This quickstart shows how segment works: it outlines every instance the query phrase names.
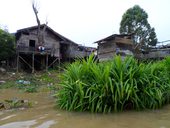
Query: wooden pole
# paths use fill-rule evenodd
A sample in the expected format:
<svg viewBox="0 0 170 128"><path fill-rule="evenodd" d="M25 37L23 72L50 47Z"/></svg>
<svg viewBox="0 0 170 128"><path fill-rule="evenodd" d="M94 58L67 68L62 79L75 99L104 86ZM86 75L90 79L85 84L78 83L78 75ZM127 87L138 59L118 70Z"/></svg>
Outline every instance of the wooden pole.
<svg viewBox="0 0 170 128"><path fill-rule="evenodd" d="M60 73L60 60L62 56L62 53L60 53L60 48L59 50L59 75Z"/></svg>
<svg viewBox="0 0 170 128"><path fill-rule="evenodd" d="M48 71L48 54L46 54L46 71Z"/></svg>
<svg viewBox="0 0 170 128"><path fill-rule="evenodd" d="M32 73L34 73L34 53L33 51L32 58Z"/></svg>
<svg viewBox="0 0 170 128"><path fill-rule="evenodd" d="M70 44L69 48L70 46L69 57L69 63L70 61L71 54L72 50L72 47L70 43L69 46Z"/></svg>
<svg viewBox="0 0 170 128"><path fill-rule="evenodd" d="M60 56L59 58L59 74L60 72Z"/></svg>
<svg viewBox="0 0 170 128"><path fill-rule="evenodd" d="M19 70L19 52L17 52L17 74Z"/></svg>
<svg viewBox="0 0 170 128"><path fill-rule="evenodd" d="M57 57L51 64L50 63L48 67L51 67L53 64L54 66L54 64L58 59Z"/></svg>
<svg viewBox="0 0 170 128"><path fill-rule="evenodd" d="M20 55L19 58L20 59L26 64L30 67L31 70L32 68L32 67L28 62L27 64L26 60L24 60Z"/></svg>

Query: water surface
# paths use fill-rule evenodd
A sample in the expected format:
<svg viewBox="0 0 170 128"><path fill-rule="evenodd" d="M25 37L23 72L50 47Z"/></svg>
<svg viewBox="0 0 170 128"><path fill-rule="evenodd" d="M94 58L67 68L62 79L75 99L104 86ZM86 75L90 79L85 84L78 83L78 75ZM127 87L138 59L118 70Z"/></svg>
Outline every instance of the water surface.
<svg viewBox="0 0 170 128"><path fill-rule="evenodd" d="M20 99L26 99L32 102L33 103L33 107L28 109L16 110L12 110L7 111L7 110L0 111L0 128L170 128L170 105L168 105L163 108L159 110L148 110L139 112L133 111L123 112L119 113L105 114L95 114L76 112L68 112L53 108L55 104L53 99L48 92L34 93L24 93L20 91L16 90L6 89L1 89L0 92L0 101L3 101L5 99L19 98Z"/></svg>

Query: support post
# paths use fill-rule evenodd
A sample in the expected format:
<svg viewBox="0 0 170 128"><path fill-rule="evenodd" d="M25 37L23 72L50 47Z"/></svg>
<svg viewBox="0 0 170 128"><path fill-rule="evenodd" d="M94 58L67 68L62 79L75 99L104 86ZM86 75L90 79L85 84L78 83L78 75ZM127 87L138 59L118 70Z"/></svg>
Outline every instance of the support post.
<svg viewBox="0 0 170 128"><path fill-rule="evenodd" d="M60 56L59 58L59 75L60 73Z"/></svg>
<svg viewBox="0 0 170 128"><path fill-rule="evenodd" d="M32 58L32 73L34 73L34 53L33 51Z"/></svg>
<svg viewBox="0 0 170 128"><path fill-rule="evenodd" d="M32 67L27 61L26 63L26 59L25 61L20 55L19 58L20 59L26 64L30 67L31 70L32 68Z"/></svg>
<svg viewBox="0 0 170 128"><path fill-rule="evenodd" d="M54 64L58 59L57 57L51 64L50 63L48 67L54 66Z"/></svg>
<svg viewBox="0 0 170 128"><path fill-rule="evenodd" d="M19 70L19 52L17 52L17 74Z"/></svg>
<svg viewBox="0 0 170 128"><path fill-rule="evenodd" d="M48 54L46 54L46 71L48 71Z"/></svg>

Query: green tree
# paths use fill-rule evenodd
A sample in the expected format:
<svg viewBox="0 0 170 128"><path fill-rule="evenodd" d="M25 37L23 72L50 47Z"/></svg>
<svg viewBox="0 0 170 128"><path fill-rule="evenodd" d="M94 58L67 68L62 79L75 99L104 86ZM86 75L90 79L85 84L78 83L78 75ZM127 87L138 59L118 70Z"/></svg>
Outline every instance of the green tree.
<svg viewBox="0 0 170 128"><path fill-rule="evenodd" d="M133 39L134 43L143 43L145 47L146 46L150 45L155 46L157 42L157 38L156 36L155 29L153 28L151 28L150 23L149 25L147 18L148 20L148 15L140 6L136 5L135 6L129 9L123 14L122 19L120 25L120 30L119 30L121 34L134 34Z"/></svg>
<svg viewBox="0 0 170 128"><path fill-rule="evenodd" d="M8 32L1 29L0 30L0 60L6 60L13 56L15 52L14 45L15 40L14 42L14 36L9 33Z"/></svg>

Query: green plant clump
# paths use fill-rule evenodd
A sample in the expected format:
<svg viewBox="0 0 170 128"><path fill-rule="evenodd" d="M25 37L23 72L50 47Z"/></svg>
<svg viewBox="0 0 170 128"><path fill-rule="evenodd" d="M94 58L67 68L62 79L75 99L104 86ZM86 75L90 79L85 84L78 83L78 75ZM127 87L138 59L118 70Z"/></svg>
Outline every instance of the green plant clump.
<svg viewBox="0 0 170 128"><path fill-rule="evenodd" d="M152 109L156 109L161 107L165 104L169 103L170 99L170 72L168 72L169 67L168 63L170 63L170 58L166 58L165 60L160 62L140 63L132 57L126 57L123 61L120 56L116 56L113 60L106 62L101 63L97 63L91 55L87 60L79 60L72 64L67 67L62 75L61 85L61 89L56 94L57 98L57 103L62 109L78 111L102 112L102 113L122 111L132 109L130 110Z"/></svg>
<svg viewBox="0 0 170 128"><path fill-rule="evenodd" d="M5 89L15 87L17 84L15 82L11 81L6 81L5 83L1 84L0 85L0 89Z"/></svg>

